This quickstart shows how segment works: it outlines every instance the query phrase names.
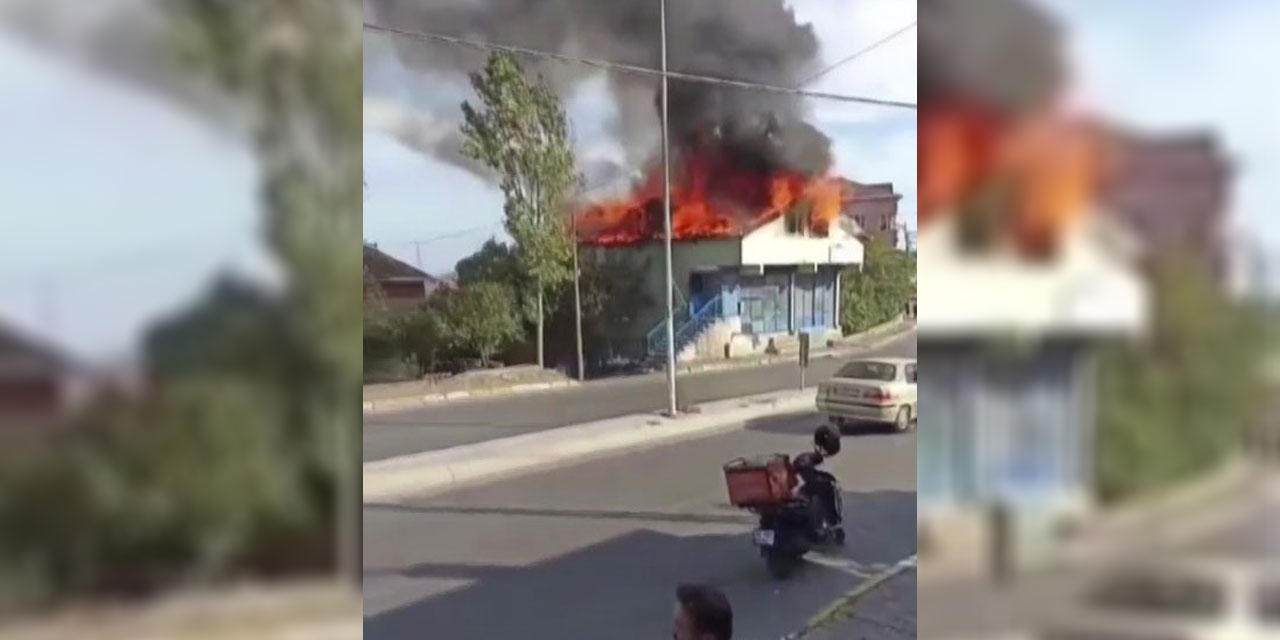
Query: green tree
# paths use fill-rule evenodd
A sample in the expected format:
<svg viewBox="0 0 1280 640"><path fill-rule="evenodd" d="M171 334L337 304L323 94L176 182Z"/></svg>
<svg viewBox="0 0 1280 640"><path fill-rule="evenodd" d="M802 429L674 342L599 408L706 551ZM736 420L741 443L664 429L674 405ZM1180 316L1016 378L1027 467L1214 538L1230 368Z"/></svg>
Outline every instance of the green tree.
<svg viewBox="0 0 1280 640"><path fill-rule="evenodd" d="M441 364L452 355L445 315L444 302L449 296L449 292L437 292L419 309L405 316L400 322L399 335L403 352L413 357L417 364L418 377L439 370Z"/></svg>
<svg viewBox="0 0 1280 640"><path fill-rule="evenodd" d="M440 325L445 338L452 346L460 351L477 356L486 366L493 355L507 342L519 335L519 322L516 310L512 302L509 289L497 283L482 282L444 294L441 305L442 316Z"/></svg>
<svg viewBox="0 0 1280 640"><path fill-rule="evenodd" d="M641 278L635 275L647 271L647 265L624 256L584 252L581 262L581 308L585 351L597 358L618 353L623 347L618 341L619 335L628 335L642 313L656 303ZM575 349L575 331L573 297L565 295L560 297L553 320L556 347L555 352L558 357L568 357Z"/></svg>
<svg viewBox="0 0 1280 640"><path fill-rule="evenodd" d="M483 72L471 74L471 83L479 98L480 109L465 101L462 106L463 114L464 153L487 164L497 175L504 198L505 226L515 243L515 255L522 273L528 278L534 301L538 364L545 367L544 330L549 294L573 276L570 264L573 246L564 213L570 197L579 183L565 112L558 98L546 84L530 82L516 58L509 53L495 53L488 60Z"/></svg>
<svg viewBox="0 0 1280 640"><path fill-rule="evenodd" d="M1204 472L1223 460L1255 423L1266 395L1261 364L1267 350L1266 321L1222 292L1198 265L1170 259L1154 269L1152 323L1147 336L1137 343L1110 345L1100 359L1097 483L1103 500L1118 500L1165 486Z"/></svg>
<svg viewBox="0 0 1280 640"><path fill-rule="evenodd" d="M902 313L915 292L915 281L916 265L914 257L897 249L881 239L873 238L866 246L863 267L858 270L847 270L842 276L840 318L843 332L847 334L857 333L891 320Z"/></svg>

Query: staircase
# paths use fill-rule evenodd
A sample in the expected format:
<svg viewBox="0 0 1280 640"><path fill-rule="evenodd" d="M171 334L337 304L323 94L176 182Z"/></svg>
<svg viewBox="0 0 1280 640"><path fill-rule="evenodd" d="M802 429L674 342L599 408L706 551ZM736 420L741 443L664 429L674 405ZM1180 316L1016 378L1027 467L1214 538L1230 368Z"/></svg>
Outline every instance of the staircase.
<svg viewBox="0 0 1280 640"><path fill-rule="evenodd" d="M696 339L708 327L721 318L722 304L722 296L718 295L695 310L687 304L675 314L675 352L678 354ZM667 320L663 319L646 336L646 346L649 357L653 359L665 358L667 347Z"/></svg>

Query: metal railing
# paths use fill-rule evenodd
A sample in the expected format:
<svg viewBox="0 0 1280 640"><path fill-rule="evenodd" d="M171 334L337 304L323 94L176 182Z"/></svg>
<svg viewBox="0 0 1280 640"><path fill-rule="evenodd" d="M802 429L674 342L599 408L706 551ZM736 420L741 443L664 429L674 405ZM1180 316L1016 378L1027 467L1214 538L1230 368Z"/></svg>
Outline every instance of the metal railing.
<svg viewBox="0 0 1280 640"><path fill-rule="evenodd" d="M678 314L676 328L674 333L677 350L681 348L699 332L721 315L723 304L722 295L718 295L695 310L689 305L685 305L682 314ZM646 339L647 348L650 355L661 353L666 347L666 318L647 334Z"/></svg>

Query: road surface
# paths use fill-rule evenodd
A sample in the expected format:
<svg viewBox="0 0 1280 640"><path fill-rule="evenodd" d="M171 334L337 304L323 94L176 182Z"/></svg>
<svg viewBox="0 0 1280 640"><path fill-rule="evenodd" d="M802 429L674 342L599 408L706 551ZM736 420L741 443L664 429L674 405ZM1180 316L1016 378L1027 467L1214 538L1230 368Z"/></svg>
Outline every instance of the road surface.
<svg viewBox="0 0 1280 640"><path fill-rule="evenodd" d="M1094 574L1091 569L1079 567L1028 575L1001 589L985 583L924 584L919 589L919 638L931 640L949 638L1030 638L1029 630L1061 613L1068 604L1077 601L1079 591ZM1133 554L1155 559L1205 556L1242 559L1280 558L1280 473L1234 496L1230 503L1215 503L1199 514L1189 514L1189 519L1207 522L1208 526L1193 524L1196 534L1169 546L1134 546Z"/></svg>
<svg viewBox="0 0 1280 640"><path fill-rule="evenodd" d="M916 553L915 433L846 435L843 452L827 465L844 483L849 535L848 546L819 555L788 583L772 581L749 540L752 518L727 505L720 465L734 457L778 451L796 453L809 447L812 430L821 421L815 413L760 419L743 430L612 457L460 491L405 506L364 506L364 638L384 640L403 638L476 638L649 640L668 637L674 587L681 581L706 581L724 589L735 607L740 640L774 640L796 629L836 597ZM891 626L882 637L914 637L914 578L912 573L886 583L885 611L860 610L856 625Z"/></svg>
<svg viewBox="0 0 1280 640"><path fill-rule="evenodd" d="M580 387L550 392L456 402L395 413L366 416L364 420L363 455L365 462L625 415L661 411L667 406L665 373L592 382ZM794 362L753 368L680 375L677 383L680 404L693 404L785 389L799 384L798 369ZM916 334L913 330L866 355L911 356L916 355ZM808 377L810 383L829 378L847 359L826 357L813 359Z"/></svg>

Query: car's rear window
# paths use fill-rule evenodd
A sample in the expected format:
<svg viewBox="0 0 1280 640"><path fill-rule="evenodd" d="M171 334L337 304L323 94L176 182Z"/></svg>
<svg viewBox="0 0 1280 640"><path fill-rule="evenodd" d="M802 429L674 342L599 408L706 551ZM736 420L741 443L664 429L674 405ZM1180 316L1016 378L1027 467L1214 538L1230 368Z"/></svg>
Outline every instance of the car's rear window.
<svg viewBox="0 0 1280 640"><path fill-rule="evenodd" d="M897 366L889 363L872 361L855 361L846 365L839 370L835 377L856 379L885 381L891 381L896 380Z"/></svg>
<svg viewBox="0 0 1280 640"><path fill-rule="evenodd" d="M1258 618L1268 625L1280 625L1280 582L1263 584L1257 592L1256 605Z"/></svg>
<svg viewBox="0 0 1280 640"><path fill-rule="evenodd" d="M1223 586L1218 582L1197 576L1160 573L1132 573L1127 575L1109 578L1098 585L1088 597L1089 603L1095 607L1119 613L1145 614L1163 616L1211 617L1221 615L1225 606L1226 595Z"/></svg>

